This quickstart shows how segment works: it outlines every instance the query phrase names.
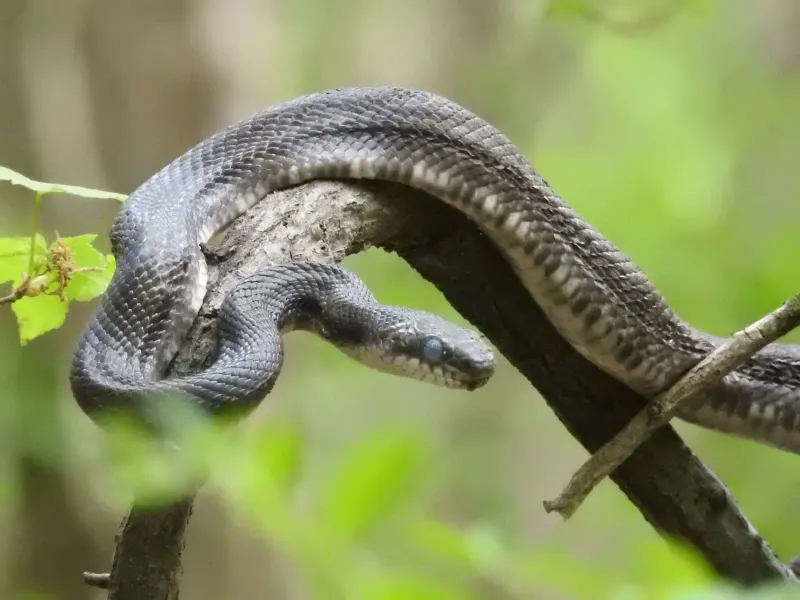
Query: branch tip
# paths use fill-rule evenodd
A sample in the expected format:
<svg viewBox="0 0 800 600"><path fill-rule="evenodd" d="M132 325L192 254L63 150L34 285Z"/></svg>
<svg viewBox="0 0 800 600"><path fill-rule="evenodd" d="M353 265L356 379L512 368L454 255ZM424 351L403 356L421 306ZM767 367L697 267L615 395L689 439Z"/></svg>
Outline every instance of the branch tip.
<svg viewBox="0 0 800 600"><path fill-rule="evenodd" d="M737 333L709 354L670 388L656 397L627 424L620 432L590 457L575 473L556 499L543 502L547 513L555 511L567 519L573 515L595 487L630 457L633 452L659 428L668 423L688 400L696 397L717 383L764 347L790 331L800 323L800 294L786 302L780 307Z"/></svg>
<svg viewBox="0 0 800 600"><path fill-rule="evenodd" d="M108 589L110 586L110 573L98 573L84 572L83 575L84 582L89 586L101 589Z"/></svg>

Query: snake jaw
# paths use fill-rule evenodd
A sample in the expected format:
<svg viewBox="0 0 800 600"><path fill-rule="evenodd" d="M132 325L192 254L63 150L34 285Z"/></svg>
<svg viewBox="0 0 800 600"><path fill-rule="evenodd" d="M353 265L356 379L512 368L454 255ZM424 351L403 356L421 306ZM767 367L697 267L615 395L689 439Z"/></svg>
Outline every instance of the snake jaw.
<svg viewBox="0 0 800 600"><path fill-rule="evenodd" d="M468 371L454 368L452 364L443 365L422 361L416 356L405 351L399 352L395 349L388 351L386 346L375 347L366 345L358 346L346 346L337 344L338 348L348 356L364 365L384 373L395 375L420 381L451 389L472 391L486 384L494 370L493 363L489 365L482 365Z"/></svg>
<svg viewBox="0 0 800 600"><path fill-rule="evenodd" d="M474 391L486 385L490 379L491 376L487 376L487 377L480 379L475 380L468 384L465 389L468 391Z"/></svg>

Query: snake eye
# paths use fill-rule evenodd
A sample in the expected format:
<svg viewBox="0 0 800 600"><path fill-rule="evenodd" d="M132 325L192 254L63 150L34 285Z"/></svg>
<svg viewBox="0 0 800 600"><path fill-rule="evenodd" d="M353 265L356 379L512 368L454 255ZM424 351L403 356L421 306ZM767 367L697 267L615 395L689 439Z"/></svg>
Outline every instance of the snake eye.
<svg viewBox="0 0 800 600"><path fill-rule="evenodd" d="M441 359L444 352L444 347L442 342L439 338L431 337L424 341L422 348L422 354L425 359L430 362L437 362Z"/></svg>

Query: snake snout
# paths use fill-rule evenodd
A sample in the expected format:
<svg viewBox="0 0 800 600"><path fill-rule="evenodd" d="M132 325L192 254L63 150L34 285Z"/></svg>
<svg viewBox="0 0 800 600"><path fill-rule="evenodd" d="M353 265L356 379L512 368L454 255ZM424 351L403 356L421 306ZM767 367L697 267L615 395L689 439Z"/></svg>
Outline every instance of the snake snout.
<svg viewBox="0 0 800 600"><path fill-rule="evenodd" d="M458 357L457 364L458 380L460 387L469 391L473 391L485 385L494 374L496 366L494 355L488 346L479 340L472 340L468 350L466 346L459 347L456 351Z"/></svg>
<svg viewBox="0 0 800 600"><path fill-rule="evenodd" d="M464 387L469 391L473 391L485 385L493 375L495 371L496 363L493 355L479 361L475 361L471 366L469 380L465 382Z"/></svg>

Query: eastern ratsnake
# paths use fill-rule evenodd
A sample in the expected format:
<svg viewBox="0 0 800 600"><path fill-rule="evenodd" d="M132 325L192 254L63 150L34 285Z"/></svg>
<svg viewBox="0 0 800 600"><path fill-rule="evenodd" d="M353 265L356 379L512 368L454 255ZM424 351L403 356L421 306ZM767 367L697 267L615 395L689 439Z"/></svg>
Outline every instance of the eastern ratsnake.
<svg viewBox="0 0 800 600"><path fill-rule="evenodd" d="M81 409L94 418L107 409L139 406L150 392L177 391L211 413L252 409L272 387L282 362L281 330L310 329L370 366L471 390L483 384L494 371L494 356L477 335L426 313L379 305L358 278L338 268L316 264L283 265L246 279L233 290L220 311L220 339L215 360L207 370L181 378L163 379L165 371L197 314L206 292L207 267L201 245L270 192L316 179L377 179L400 183L424 191L464 212L493 240L560 334L589 361L648 398L666 389L721 341L694 329L678 318L646 277L629 259L561 200L504 134L457 104L430 93L397 88L358 88L315 93L269 109L213 135L155 174L127 199L109 234L118 266L97 312L78 343L71 374L72 391ZM772 344L679 415L701 425L800 453L800 346Z"/></svg>

